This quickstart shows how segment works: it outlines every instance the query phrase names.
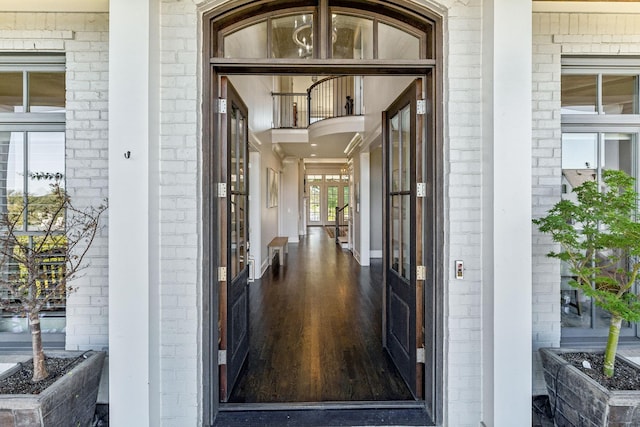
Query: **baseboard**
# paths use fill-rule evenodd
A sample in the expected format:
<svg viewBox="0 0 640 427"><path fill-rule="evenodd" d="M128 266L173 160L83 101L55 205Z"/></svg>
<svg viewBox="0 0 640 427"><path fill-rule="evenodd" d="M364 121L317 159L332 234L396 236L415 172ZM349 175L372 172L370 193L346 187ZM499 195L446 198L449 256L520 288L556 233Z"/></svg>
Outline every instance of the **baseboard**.
<svg viewBox="0 0 640 427"><path fill-rule="evenodd" d="M370 258L382 258L383 254L382 255L382 250L370 250Z"/></svg>

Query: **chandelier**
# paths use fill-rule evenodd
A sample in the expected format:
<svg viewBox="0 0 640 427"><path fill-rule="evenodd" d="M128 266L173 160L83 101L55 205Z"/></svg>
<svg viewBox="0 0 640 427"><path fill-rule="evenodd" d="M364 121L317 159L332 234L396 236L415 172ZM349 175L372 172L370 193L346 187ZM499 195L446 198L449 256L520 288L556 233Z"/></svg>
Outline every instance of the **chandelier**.
<svg viewBox="0 0 640 427"><path fill-rule="evenodd" d="M298 19L294 19L294 30L292 34L292 39L296 46L298 46L298 55L302 58L307 58L312 56L313 48L313 35L312 18L307 19L307 15L302 15L302 21L299 25ZM334 26L332 29L332 44L335 44L337 37L337 30ZM332 18L336 18L334 14Z"/></svg>

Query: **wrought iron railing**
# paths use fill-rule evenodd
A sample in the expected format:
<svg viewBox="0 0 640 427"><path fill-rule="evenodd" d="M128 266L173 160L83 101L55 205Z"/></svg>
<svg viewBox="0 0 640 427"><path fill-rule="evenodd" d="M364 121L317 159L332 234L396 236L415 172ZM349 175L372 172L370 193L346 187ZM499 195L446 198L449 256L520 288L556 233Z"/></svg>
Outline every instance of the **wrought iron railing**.
<svg viewBox="0 0 640 427"><path fill-rule="evenodd" d="M341 231L343 227L347 227L345 223L343 226L343 222L346 222L346 215L344 215L344 211L348 208L349 204L346 204L342 207L335 207L335 240L339 245L340 241ZM341 220L342 217L342 222Z"/></svg>
<svg viewBox="0 0 640 427"><path fill-rule="evenodd" d="M308 103L308 97L306 93L272 93L273 107L273 128L307 128L309 124Z"/></svg>
<svg viewBox="0 0 640 427"><path fill-rule="evenodd" d="M272 93L273 105L273 128L305 128L318 121L331 118L363 114L362 76L333 76L318 81L308 88L307 93Z"/></svg>

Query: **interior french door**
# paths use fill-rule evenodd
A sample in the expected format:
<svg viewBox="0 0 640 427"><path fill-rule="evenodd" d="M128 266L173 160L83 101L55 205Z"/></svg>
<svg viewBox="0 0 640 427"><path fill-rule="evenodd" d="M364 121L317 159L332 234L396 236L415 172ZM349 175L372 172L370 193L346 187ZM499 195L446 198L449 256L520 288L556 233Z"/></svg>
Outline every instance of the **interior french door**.
<svg viewBox="0 0 640 427"><path fill-rule="evenodd" d="M417 187L424 179L423 144L424 113L418 110L418 102L422 97L422 80L417 78L383 113L383 145L384 177L383 181L385 238L383 252L385 292L384 299L384 345L413 395L419 399L424 397L423 371L424 351L424 284L425 274L423 252L423 193L418 197Z"/></svg>
<svg viewBox="0 0 640 427"><path fill-rule="evenodd" d="M249 291L248 282L249 272L247 263L249 247L248 235L248 194L248 109L226 77L221 77L220 88L220 152L219 164L221 184L219 190L221 251L219 263L227 272L221 276L220 285L219 311L220 335L220 401L227 402L248 353L249 343Z"/></svg>

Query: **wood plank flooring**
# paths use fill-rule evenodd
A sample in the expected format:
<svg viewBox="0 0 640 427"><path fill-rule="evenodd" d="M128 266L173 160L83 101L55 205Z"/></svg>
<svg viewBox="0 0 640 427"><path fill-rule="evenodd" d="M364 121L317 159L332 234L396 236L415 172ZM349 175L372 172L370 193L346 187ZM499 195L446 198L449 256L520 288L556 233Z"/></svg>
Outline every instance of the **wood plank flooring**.
<svg viewBox="0 0 640 427"><path fill-rule="evenodd" d="M231 396L230 402L243 403L411 400L412 396L381 345L382 266L379 260L371 267L360 267L349 252L340 248L321 227L309 228L309 234L296 245L290 244L286 266L280 266L277 271L267 270L262 279L250 284L250 347L248 359Z"/></svg>

